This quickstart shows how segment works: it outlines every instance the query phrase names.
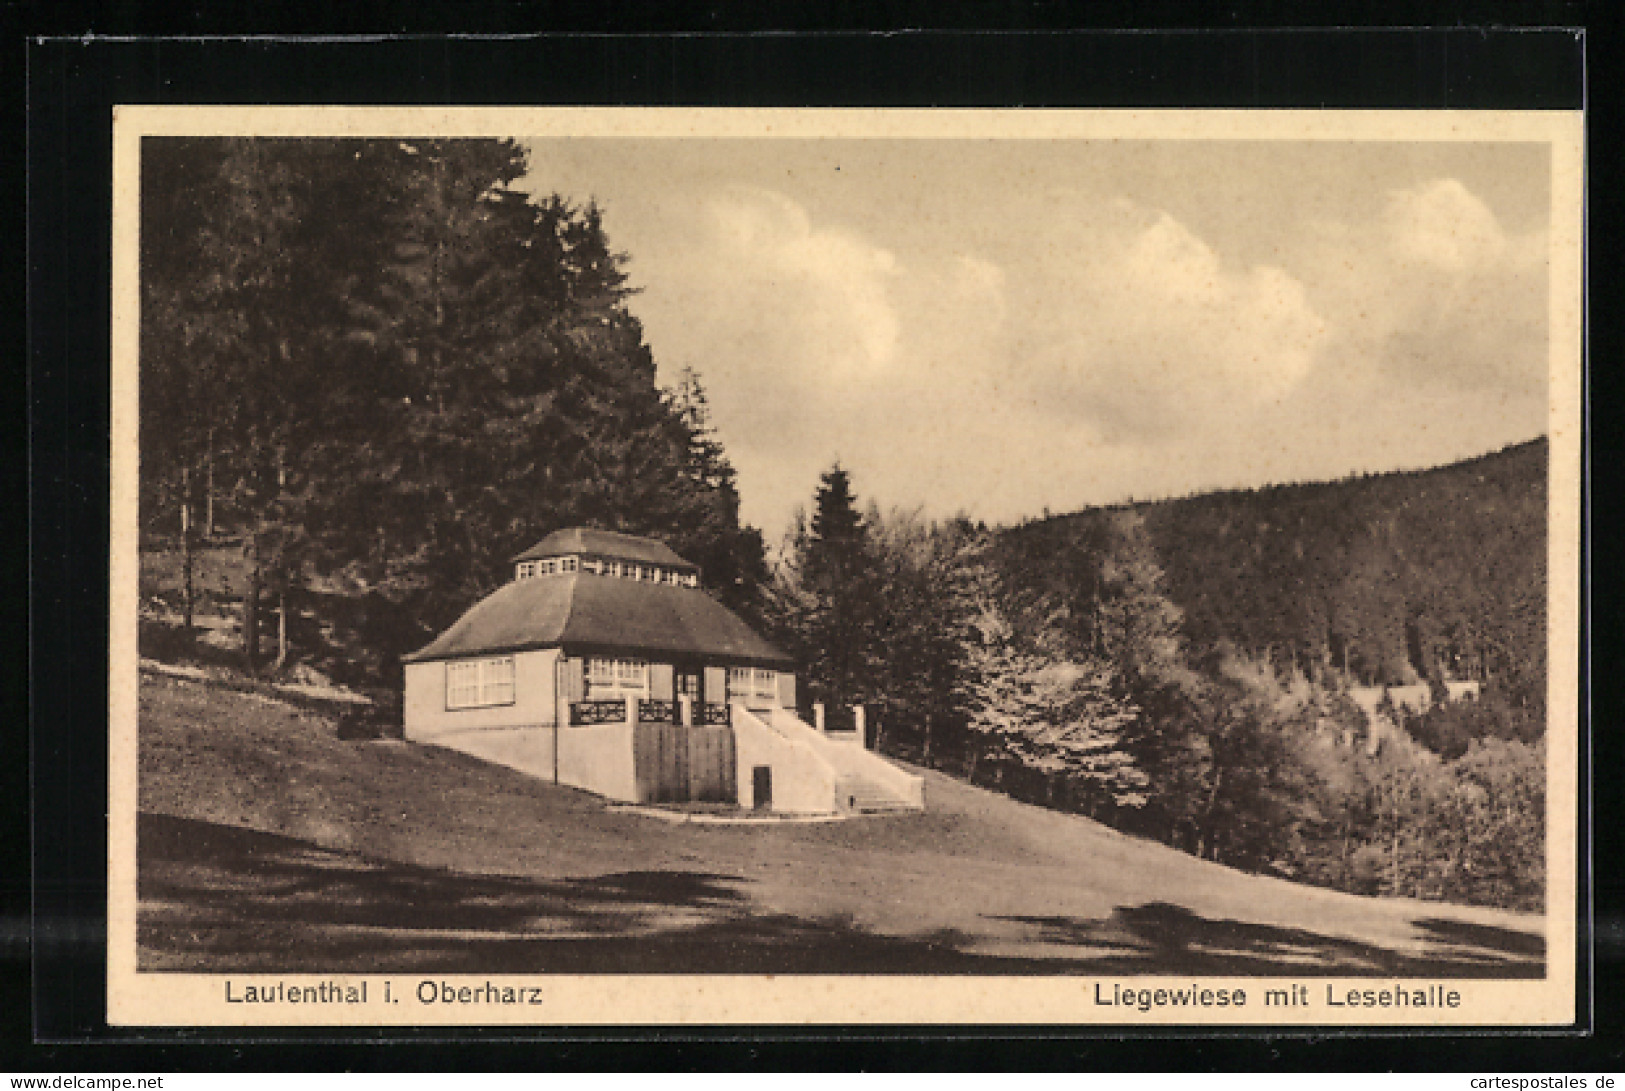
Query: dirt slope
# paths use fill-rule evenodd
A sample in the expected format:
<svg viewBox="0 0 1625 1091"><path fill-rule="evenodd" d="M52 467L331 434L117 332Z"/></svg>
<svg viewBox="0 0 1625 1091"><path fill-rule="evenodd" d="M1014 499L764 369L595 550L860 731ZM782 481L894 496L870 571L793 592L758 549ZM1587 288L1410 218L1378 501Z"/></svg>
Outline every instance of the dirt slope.
<svg viewBox="0 0 1625 1091"><path fill-rule="evenodd" d="M928 774L928 812L821 824L683 825L612 809L588 794L539 782L452 752L406 744L340 742L327 719L270 700L178 680L148 678L142 688L140 867L142 965L152 969L503 972L968 972L1540 976L1544 949L1539 917L1429 903L1359 898L1235 872L1114 831Z"/></svg>

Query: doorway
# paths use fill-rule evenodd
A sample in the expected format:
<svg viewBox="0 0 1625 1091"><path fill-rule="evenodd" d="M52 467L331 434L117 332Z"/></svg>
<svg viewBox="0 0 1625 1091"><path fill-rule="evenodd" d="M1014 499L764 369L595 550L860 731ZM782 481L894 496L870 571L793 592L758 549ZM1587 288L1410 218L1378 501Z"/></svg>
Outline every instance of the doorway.
<svg viewBox="0 0 1625 1091"><path fill-rule="evenodd" d="M703 706L704 692L703 680L704 672L696 665L677 665L674 672L675 695L679 698L686 696L690 698L693 706L697 711Z"/></svg>

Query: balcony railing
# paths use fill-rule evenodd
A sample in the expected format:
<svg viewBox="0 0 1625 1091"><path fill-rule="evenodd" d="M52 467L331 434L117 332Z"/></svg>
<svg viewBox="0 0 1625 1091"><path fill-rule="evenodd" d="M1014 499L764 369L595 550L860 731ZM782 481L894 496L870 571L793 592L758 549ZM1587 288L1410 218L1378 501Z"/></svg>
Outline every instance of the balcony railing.
<svg viewBox="0 0 1625 1091"><path fill-rule="evenodd" d="M648 724L674 724L678 722L676 702L665 700L638 700L638 722Z"/></svg>
<svg viewBox="0 0 1625 1091"><path fill-rule="evenodd" d="M619 699L574 702L570 706L570 722L572 726L591 726L621 723L625 722L627 713L625 699Z"/></svg>
<svg viewBox="0 0 1625 1091"><path fill-rule="evenodd" d="M626 698L609 699L572 702L569 706L569 721L572 726L598 726L627 723L628 711ZM636 722L646 724L679 724L683 722L682 701L654 700L637 698L635 712ZM689 706L688 714L695 726L732 726L730 705L718 703L695 704Z"/></svg>

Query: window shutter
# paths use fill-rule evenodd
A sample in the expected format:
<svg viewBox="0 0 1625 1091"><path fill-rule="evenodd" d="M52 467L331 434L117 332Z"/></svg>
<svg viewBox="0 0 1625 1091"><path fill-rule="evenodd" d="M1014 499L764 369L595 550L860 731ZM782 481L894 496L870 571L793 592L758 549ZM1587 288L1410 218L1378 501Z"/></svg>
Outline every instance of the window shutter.
<svg viewBox="0 0 1625 1091"><path fill-rule="evenodd" d="M727 683L727 674L725 668L718 666L706 666L704 670L704 690L705 698L708 703L722 704L728 702Z"/></svg>
<svg viewBox="0 0 1625 1091"><path fill-rule="evenodd" d="M510 704L515 701L516 691L515 660L512 655L483 661L481 667L480 701L486 704Z"/></svg>
<svg viewBox="0 0 1625 1091"><path fill-rule="evenodd" d="M674 683L674 670L672 664L658 663L650 663L649 668L650 699L661 701L669 701L673 699Z"/></svg>
<svg viewBox="0 0 1625 1091"><path fill-rule="evenodd" d="M584 699L585 690L583 669L585 664L578 658L566 658L560 661L566 699L571 702L578 702Z"/></svg>
<svg viewBox="0 0 1625 1091"><path fill-rule="evenodd" d="M778 705L782 708L793 711L796 707L796 686L795 675L788 671L780 671L777 675Z"/></svg>

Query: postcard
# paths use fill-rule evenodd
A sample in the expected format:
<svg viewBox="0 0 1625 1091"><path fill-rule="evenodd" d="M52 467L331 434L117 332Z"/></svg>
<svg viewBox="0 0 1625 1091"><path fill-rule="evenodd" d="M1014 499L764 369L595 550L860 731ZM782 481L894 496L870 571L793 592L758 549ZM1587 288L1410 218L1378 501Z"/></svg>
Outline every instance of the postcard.
<svg viewBox="0 0 1625 1091"><path fill-rule="evenodd" d="M1558 1027L1576 1021L1582 371L1582 116L1576 112L585 109L129 106L115 113L108 1021L120 1027L1034 1024L1141 1027Z"/></svg>

